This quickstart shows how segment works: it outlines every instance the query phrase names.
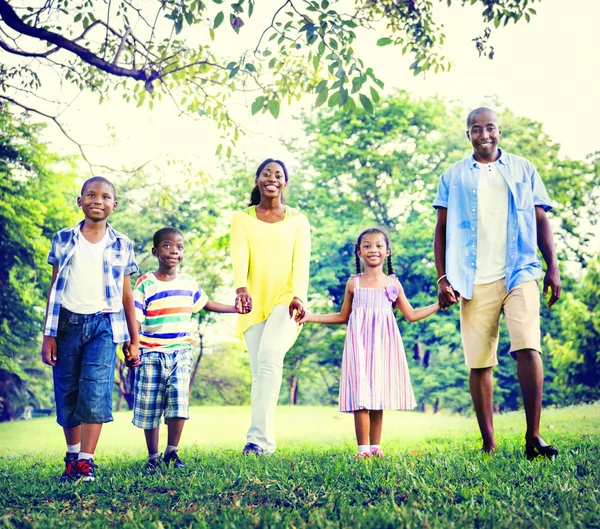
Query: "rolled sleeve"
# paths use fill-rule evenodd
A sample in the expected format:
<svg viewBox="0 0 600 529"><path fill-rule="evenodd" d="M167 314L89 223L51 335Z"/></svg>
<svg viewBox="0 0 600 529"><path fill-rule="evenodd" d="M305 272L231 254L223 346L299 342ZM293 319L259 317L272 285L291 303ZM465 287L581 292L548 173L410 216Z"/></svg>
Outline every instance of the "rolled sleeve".
<svg viewBox="0 0 600 529"><path fill-rule="evenodd" d="M58 266L59 262L59 257L58 259L59 252L59 248L58 233L53 238L50 251L48 257L47 262L52 266Z"/></svg>
<svg viewBox="0 0 600 529"><path fill-rule="evenodd" d="M132 275L138 272L138 268L135 257L132 241L128 241L127 254L128 255L127 260L127 265L124 271L124 275Z"/></svg>
<svg viewBox="0 0 600 529"><path fill-rule="evenodd" d="M432 205L435 208L441 207L448 208L448 204L449 194L448 187L447 178L446 174L443 174L440 179L438 186L437 193L436 197Z"/></svg>
<svg viewBox="0 0 600 529"><path fill-rule="evenodd" d="M544 211L548 211L552 209L553 206L540 176L537 170L532 165L532 188L534 205L543 207Z"/></svg>

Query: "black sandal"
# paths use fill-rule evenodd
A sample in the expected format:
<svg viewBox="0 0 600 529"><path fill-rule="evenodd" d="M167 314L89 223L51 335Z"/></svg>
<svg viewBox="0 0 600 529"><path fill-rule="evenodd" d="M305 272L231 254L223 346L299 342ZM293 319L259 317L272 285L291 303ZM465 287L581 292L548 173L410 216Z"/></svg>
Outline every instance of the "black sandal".
<svg viewBox="0 0 600 529"><path fill-rule="evenodd" d="M262 456L264 453L264 449L263 449L259 446L253 443L247 443L243 449L242 454L245 455L249 455Z"/></svg>
<svg viewBox="0 0 600 529"><path fill-rule="evenodd" d="M541 444L541 438L535 438L534 443L525 445L525 454L528 460L532 460L539 455L551 459L557 456L559 452L557 448L551 445Z"/></svg>

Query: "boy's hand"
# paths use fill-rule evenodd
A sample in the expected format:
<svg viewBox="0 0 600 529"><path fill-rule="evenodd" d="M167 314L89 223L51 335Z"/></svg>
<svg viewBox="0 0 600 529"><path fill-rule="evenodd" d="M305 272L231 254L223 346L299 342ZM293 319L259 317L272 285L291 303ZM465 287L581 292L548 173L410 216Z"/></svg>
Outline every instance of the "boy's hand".
<svg viewBox="0 0 600 529"><path fill-rule="evenodd" d="M135 370L135 368L139 366L140 362L139 353L139 344L128 341L123 343L123 351L125 358L126 365L131 369Z"/></svg>
<svg viewBox="0 0 600 529"><path fill-rule="evenodd" d="M43 363L44 363L53 367L56 366L57 358L57 348L56 341L55 337L51 336L43 336L43 340L41 354Z"/></svg>

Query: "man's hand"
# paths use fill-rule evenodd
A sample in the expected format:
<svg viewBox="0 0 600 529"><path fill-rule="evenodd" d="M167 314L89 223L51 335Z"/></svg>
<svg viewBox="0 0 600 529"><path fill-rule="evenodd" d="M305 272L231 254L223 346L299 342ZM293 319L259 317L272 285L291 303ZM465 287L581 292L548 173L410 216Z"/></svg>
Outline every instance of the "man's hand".
<svg viewBox="0 0 600 529"><path fill-rule="evenodd" d="M125 359L126 364L129 368L134 370L138 367L140 363L139 352L139 344L128 341L123 343L123 351Z"/></svg>
<svg viewBox="0 0 600 529"><path fill-rule="evenodd" d="M290 318L294 317L294 311L296 311L295 320L299 323L305 314L305 310L302 301L295 296L289 306L289 314Z"/></svg>
<svg viewBox="0 0 600 529"><path fill-rule="evenodd" d="M438 284L438 301L442 309L445 309L456 303L460 297L460 294L454 290L445 276Z"/></svg>
<svg viewBox="0 0 600 529"><path fill-rule="evenodd" d="M548 307L551 307L555 302L559 300L561 293L562 286L559 272L558 267L549 267L545 275L543 283L543 297L547 296L549 288L551 289L551 295L548 301Z"/></svg>
<svg viewBox="0 0 600 529"><path fill-rule="evenodd" d="M44 363L53 367L56 366L57 358L57 348L56 341L55 337L51 336L43 336L43 340L41 354L43 363Z"/></svg>

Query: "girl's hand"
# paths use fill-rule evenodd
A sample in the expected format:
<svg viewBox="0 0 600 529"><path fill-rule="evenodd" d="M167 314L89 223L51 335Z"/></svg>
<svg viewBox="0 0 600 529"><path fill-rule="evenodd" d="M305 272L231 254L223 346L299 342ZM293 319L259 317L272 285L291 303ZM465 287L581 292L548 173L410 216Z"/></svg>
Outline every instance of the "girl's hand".
<svg viewBox="0 0 600 529"><path fill-rule="evenodd" d="M295 297L292 301L289 306L289 314L290 318L294 317L294 311L296 311L295 318L296 322L299 322L303 318L305 314L305 310L302 302L299 298Z"/></svg>
<svg viewBox="0 0 600 529"><path fill-rule="evenodd" d="M310 321L311 314L310 312L305 310L305 311L302 317L298 317L298 314L296 314L296 319L295 317L296 322L300 325L302 325Z"/></svg>
<svg viewBox="0 0 600 529"><path fill-rule="evenodd" d="M44 363L53 367L56 366L57 358L57 348L56 341L55 337L43 335L43 339L42 348L41 354L43 363Z"/></svg>
<svg viewBox="0 0 600 529"><path fill-rule="evenodd" d="M252 308L252 299L246 287L243 287L236 290L237 294L234 305L238 313L242 314L246 314L251 312Z"/></svg>

